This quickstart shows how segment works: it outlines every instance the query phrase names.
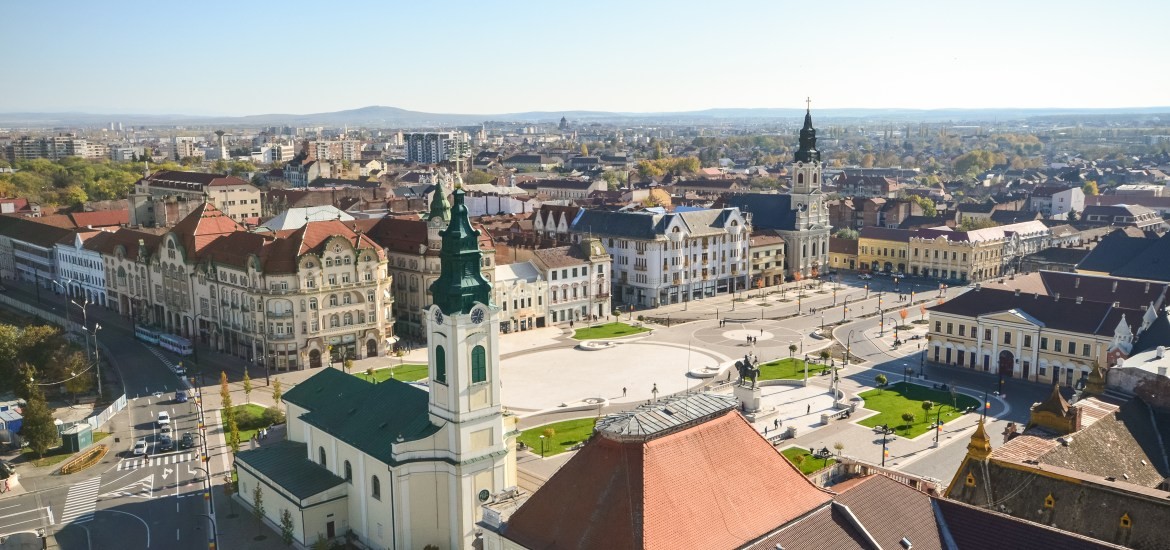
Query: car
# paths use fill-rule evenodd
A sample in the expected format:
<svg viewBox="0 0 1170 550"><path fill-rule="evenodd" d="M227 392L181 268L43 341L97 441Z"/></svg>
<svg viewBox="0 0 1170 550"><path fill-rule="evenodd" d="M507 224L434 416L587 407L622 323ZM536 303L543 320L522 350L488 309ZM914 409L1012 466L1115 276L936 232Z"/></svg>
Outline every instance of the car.
<svg viewBox="0 0 1170 550"><path fill-rule="evenodd" d="M175 450L175 445L173 440L171 436L167 435L161 435L156 446L159 452L169 452Z"/></svg>
<svg viewBox="0 0 1170 550"><path fill-rule="evenodd" d="M182 434L179 444L180 449L187 449L191 448L195 446L193 435L191 432L186 432Z"/></svg>
<svg viewBox="0 0 1170 550"><path fill-rule="evenodd" d="M171 425L165 425L160 427L159 432L161 435L165 435L173 437L173 431Z"/></svg>
<svg viewBox="0 0 1170 550"><path fill-rule="evenodd" d="M181 391L176 391L174 399L178 403L184 403L188 401L188 396L185 391L179 390Z"/></svg>
<svg viewBox="0 0 1170 550"><path fill-rule="evenodd" d="M186 372L184 368L181 363L173 366L172 369L175 374L181 376L185 375Z"/></svg>
<svg viewBox="0 0 1170 550"><path fill-rule="evenodd" d="M872 279L872 275L864 273L858 276L859 279L864 280L868 280Z"/></svg>
<svg viewBox="0 0 1170 550"><path fill-rule="evenodd" d="M169 426L171 421L169 414L165 411L163 411L158 414L157 421L159 427Z"/></svg>
<svg viewBox="0 0 1170 550"><path fill-rule="evenodd" d="M146 454L148 450L148 444L145 438L138 440L135 444L133 448L132 454L136 456L140 456Z"/></svg>

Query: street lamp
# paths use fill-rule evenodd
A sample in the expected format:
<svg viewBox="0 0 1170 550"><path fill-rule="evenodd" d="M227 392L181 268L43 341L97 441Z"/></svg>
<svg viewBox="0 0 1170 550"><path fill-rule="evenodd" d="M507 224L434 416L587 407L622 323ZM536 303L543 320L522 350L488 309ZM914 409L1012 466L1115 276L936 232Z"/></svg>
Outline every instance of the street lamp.
<svg viewBox="0 0 1170 550"><path fill-rule="evenodd" d="M851 345L852 337L855 331L851 329L847 337L847 342L846 353L844 361L845 364L848 364L851 356Z"/></svg>
<svg viewBox="0 0 1170 550"><path fill-rule="evenodd" d="M655 382L652 388L652 393L653 399L656 403L657 399L657 396L659 392L659 391Z"/></svg>
<svg viewBox="0 0 1170 550"><path fill-rule="evenodd" d="M936 426L934 442L937 448L939 444L939 437L942 429L941 416L942 408L945 407L945 404L939 404L938 410L936 414Z"/></svg>
<svg viewBox="0 0 1170 550"><path fill-rule="evenodd" d="M882 307L882 301L883 293L879 292L877 296L878 300L877 303L877 307L879 312L880 320L880 325L879 336L884 336L884 310Z"/></svg>
<svg viewBox="0 0 1170 550"><path fill-rule="evenodd" d="M903 368L904 376L904 383L908 383L908 379L911 374L912 376L913 370L909 365L904 364L904 370Z"/></svg>
<svg viewBox="0 0 1170 550"><path fill-rule="evenodd" d="M848 305L849 296L846 294L842 308L842 322L846 321L847 317Z"/></svg>
<svg viewBox="0 0 1170 550"><path fill-rule="evenodd" d="M541 448L541 455L542 459L545 458L545 446L546 436L542 434L538 437L540 438Z"/></svg>
<svg viewBox="0 0 1170 550"><path fill-rule="evenodd" d="M896 431L890 428L887 423L877 427L879 432L883 435L882 442L882 456L881 467L885 467L886 458L889 454L888 449L888 443L894 439L890 436Z"/></svg>
<svg viewBox="0 0 1170 550"><path fill-rule="evenodd" d="M824 315L822 312L821 317L821 325L820 329L823 334L824 330Z"/></svg>

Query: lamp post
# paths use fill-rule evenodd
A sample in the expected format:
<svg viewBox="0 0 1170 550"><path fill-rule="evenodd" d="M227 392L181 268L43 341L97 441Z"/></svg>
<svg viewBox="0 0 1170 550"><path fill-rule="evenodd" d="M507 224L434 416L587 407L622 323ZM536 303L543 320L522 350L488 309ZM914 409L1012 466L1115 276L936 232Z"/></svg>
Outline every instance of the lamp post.
<svg viewBox="0 0 1170 550"><path fill-rule="evenodd" d="M837 286L833 286L833 304L831 305L836 306L837 304L837 290L838 290Z"/></svg>
<svg viewBox="0 0 1170 550"><path fill-rule="evenodd" d="M824 331L824 325L825 321L824 319L824 315L822 312L821 317L821 325L820 329L823 334Z"/></svg>
<svg viewBox="0 0 1170 550"><path fill-rule="evenodd" d="M868 283L864 285L865 292L865 296L864 299L868 299L869 291L869 285Z"/></svg>
<svg viewBox="0 0 1170 550"><path fill-rule="evenodd" d="M848 305L849 296L846 294L842 308L842 322L846 321L847 317Z"/></svg>
<svg viewBox="0 0 1170 550"><path fill-rule="evenodd" d="M652 394L654 402L657 402L657 396L659 392L656 383L654 383L652 389Z"/></svg>
<svg viewBox="0 0 1170 550"><path fill-rule="evenodd" d="M879 312L880 324L879 336L884 336L884 310L882 307L882 301L883 293L879 292L877 296L878 299L877 306Z"/></svg>
<svg viewBox="0 0 1170 550"><path fill-rule="evenodd" d="M844 361L845 364L848 364L851 356L851 343L854 330L850 330L849 335L848 333L847 340L846 355Z"/></svg>
<svg viewBox="0 0 1170 550"><path fill-rule="evenodd" d="M538 437L540 438L541 448L541 455L542 459L545 458L545 446L546 436L542 434Z"/></svg>
<svg viewBox="0 0 1170 550"><path fill-rule="evenodd" d="M882 441L882 456L881 467L885 467L886 458L888 455L888 444L891 439L890 435L894 433L893 429L889 428L888 424L884 424L878 427L879 431L883 436Z"/></svg>
<svg viewBox="0 0 1170 550"><path fill-rule="evenodd" d="M987 412L990 407L990 402L988 399L988 393L986 389L983 398L983 403L982 420L986 419Z"/></svg>
<svg viewBox="0 0 1170 550"><path fill-rule="evenodd" d="M936 426L934 442L937 448L939 444L939 439L942 427L941 418L941 410L946 404L939 404L938 410L936 414Z"/></svg>
<svg viewBox="0 0 1170 550"><path fill-rule="evenodd" d="M804 379L807 386L808 378L808 356L804 354L803 359L804 375Z"/></svg>

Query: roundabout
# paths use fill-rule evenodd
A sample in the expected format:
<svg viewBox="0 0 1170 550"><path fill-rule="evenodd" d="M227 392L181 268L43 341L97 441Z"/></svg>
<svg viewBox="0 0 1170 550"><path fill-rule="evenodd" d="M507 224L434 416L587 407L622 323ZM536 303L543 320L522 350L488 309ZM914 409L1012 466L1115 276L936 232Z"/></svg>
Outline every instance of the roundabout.
<svg viewBox="0 0 1170 550"><path fill-rule="evenodd" d="M794 344L812 349L810 344L806 345L802 343L806 335L795 329L783 326L778 320L753 320L751 321L728 321L721 328L716 321L703 323L709 325L696 329L691 335L696 343L716 347L738 347L759 350L760 354L770 357L788 354L788 346ZM748 337L754 338L753 342L748 342Z"/></svg>

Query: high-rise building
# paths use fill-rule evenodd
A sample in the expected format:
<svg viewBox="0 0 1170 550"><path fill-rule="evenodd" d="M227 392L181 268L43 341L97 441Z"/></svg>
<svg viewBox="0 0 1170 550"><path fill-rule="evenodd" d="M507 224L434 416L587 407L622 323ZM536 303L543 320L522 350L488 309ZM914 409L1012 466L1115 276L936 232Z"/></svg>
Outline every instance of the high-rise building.
<svg viewBox="0 0 1170 550"><path fill-rule="evenodd" d="M468 136L462 132L419 132L404 134L406 161L427 164L436 164L449 161L459 173L469 167L470 147Z"/></svg>

